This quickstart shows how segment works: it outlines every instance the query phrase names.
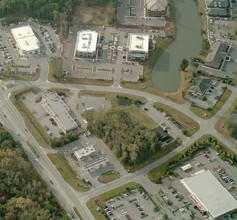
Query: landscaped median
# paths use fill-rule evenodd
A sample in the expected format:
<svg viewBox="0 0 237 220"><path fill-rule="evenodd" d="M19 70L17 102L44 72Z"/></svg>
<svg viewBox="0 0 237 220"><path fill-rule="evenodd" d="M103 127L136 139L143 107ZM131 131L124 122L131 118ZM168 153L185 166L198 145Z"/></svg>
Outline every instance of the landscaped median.
<svg viewBox="0 0 237 220"><path fill-rule="evenodd" d="M171 120L173 120L179 123L181 126L183 130L183 133L187 136L191 136L199 130L200 128L199 124L191 118L186 115L183 113L167 105L160 103L157 102L153 104L154 108L161 110L168 114L171 118Z"/></svg>
<svg viewBox="0 0 237 220"><path fill-rule="evenodd" d="M66 182L76 190L80 192L88 191L91 188L89 184L85 183L76 173L72 168L66 159L63 154L48 154L48 156L51 161L55 166L59 172Z"/></svg>
<svg viewBox="0 0 237 220"><path fill-rule="evenodd" d="M223 92L223 94L222 95L216 103L212 109L206 110L196 106L191 106L190 109L191 111L201 118L208 119L214 116L222 107L231 95L231 91L227 89Z"/></svg>
<svg viewBox="0 0 237 220"><path fill-rule="evenodd" d="M174 169L183 165L184 163L193 158L203 151L208 147L210 147L216 150L220 157L224 160L232 160L234 165L237 165L237 156L231 149L226 146L220 141L213 136L209 135L205 135L200 138L194 143L185 149L180 152L169 160L157 167L151 170L148 174L149 179L153 182L158 183L156 184L162 183L162 179L167 176L172 175L176 175L176 173L174 173Z"/></svg>

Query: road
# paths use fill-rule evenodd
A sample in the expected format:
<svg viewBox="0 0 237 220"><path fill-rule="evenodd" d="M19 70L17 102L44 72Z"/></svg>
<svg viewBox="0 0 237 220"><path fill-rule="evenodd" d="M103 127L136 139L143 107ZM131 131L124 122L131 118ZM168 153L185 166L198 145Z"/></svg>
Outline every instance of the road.
<svg viewBox="0 0 237 220"><path fill-rule="evenodd" d="M20 133L19 140L23 143L23 147L32 163L40 174L48 184L66 211L72 212L72 207L76 207L80 212L84 219L94 219L86 205L87 201L95 196L131 181L135 181L141 183L150 194L157 186L149 181L146 174L153 168L163 163L171 158L179 152L189 146L205 134L212 134L237 153L237 150L232 142L226 139L215 131L215 124L219 118L226 115L228 108L237 96L237 89L230 86L228 87L233 91L230 97L219 112L210 119L201 119L189 110L189 106L186 104L180 104L174 103L169 100L147 93L139 91L135 91L130 89L125 89L118 87L109 87L85 85L52 83L44 81L45 77L43 77L38 82L13 81L19 86L7 90L3 90L0 95L0 103L2 108L2 112L0 115L0 119L4 126L13 134ZM124 172L124 175L119 179L105 185L101 185L97 188L93 188L88 192L79 193L69 186L60 175L46 155L46 151L38 144L30 133L25 128L23 120L15 107L8 98L8 92L24 87L24 88L32 86L36 86L42 88L49 88L56 87L69 88L74 92L78 92L81 90L87 90L111 92L120 92L144 97L148 99L150 108L154 108L152 106L154 102L159 102L170 106L186 114L198 122L200 126L200 130L195 133L192 137L184 139L183 144L171 152L160 159L132 174ZM34 154L26 143L26 141L30 143L39 156L38 163L35 159L35 155ZM4 83L0 83L3 88ZM54 184L50 184L50 179ZM3 116L5 113L6 117Z"/></svg>

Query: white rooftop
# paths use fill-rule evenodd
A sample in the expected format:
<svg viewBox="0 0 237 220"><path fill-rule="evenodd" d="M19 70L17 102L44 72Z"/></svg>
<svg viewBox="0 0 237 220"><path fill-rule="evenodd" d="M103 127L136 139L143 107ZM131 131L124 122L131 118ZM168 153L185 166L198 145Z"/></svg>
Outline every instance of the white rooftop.
<svg viewBox="0 0 237 220"><path fill-rule="evenodd" d="M201 203L212 216L214 218L216 218L224 214L233 210L237 209L237 202L235 198L230 194L226 188L222 186L222 185L216 178L209 170L203 170L194 174L190 177L182 179L181 181L184 186L188 189L190 193L195 195Z"/></svg>
<svg viewBox="0 0 237 220"><path fill-rule="evenodd" d="M168 5L168 0L146 0L145 2L147 9L147 10L156 11L165 11Z"/></svg>
<svg viewBox="0 0 237 220"><path fill-rule="evenodd" d="M51 111L53 114L54 115L50 114L56 119L57 117L57 121L61 123L59 124L67 131L71 130L77 127L77 124L69 113L70 111L69 107L67 105L57 93L47 93L42 96L42 104L47 106Z"/></svg>
<svg viewBox="0 0 237 220"><path fill-rule="evenodd" d="M149 35L141 34L129 34L129 43L128 48L129 46L129 52L144 52L148 53L149 47Z"/></svg>
<svg viewBox="0 0 237 220"><path fill-rule="evenodd" d="M96 151L94 147L92 146L94 145L90 145L90 146L85 147L81 149L75 151L74 153L76 157L80 160L84 157L90 156L92 153Z"/></svg>
<svg viewBox="0 0 237 220"><path fill-rule="evenodd" d="M95 31L86 30L84 31L79 31L77 34L76 50L82 52L87 52L92 53L96 51L97 41L98 33Z"/></svg>
<svg viewBox="0 0 237 220"><path fill-rule="evenodd" d="M11 32L15 40L16 41L19 48L24 51L29 51L38 50L39 48L39 42L33 31L29 25L21 27L20 27L12 29L11 28Z"/></svg>

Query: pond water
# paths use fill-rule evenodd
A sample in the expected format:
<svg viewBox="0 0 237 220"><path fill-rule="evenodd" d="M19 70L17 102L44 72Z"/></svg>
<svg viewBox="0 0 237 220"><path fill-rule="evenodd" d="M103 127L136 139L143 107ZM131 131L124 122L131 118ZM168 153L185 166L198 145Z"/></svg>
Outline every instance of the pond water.
<svg viewBox="0 0 237 220"><path fill-rule="evenodd" d="M154 66L152 72L152 77L153 85L160 90L166 92L172 92L176 91L179 87L180 79L180 75L179 70L181 61L185 58L189 59L187 58L198 56L201 48L201 44L202 38L201 33L202 25L198 10L198 6L194 0L174 0L175 6L176 19L176 23L177 31L175 40L172 43L162 54L157 62Z"/></svg>

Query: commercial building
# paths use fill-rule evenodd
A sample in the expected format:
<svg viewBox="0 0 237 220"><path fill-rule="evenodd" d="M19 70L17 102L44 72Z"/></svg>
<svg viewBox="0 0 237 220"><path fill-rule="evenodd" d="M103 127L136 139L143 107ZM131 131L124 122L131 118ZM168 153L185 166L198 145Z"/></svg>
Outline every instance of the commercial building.
<svg viewBox="0 0 237 220"><path fill-rule="evenodd" d="M228 14L228 12L226 8L207 8L205 11L207 15L211 16L215 16L226 17Z"/></svg>
<svg viewBox="0 0 237 220"><path fill-rule="evenodd" d="M148 59L149 45L149 35L143 34L134 34L130 33L128 37L128 58L131 60L144 60Z"/></svg>
<svg viewBox="0 0 237 220"><path fill-rule="evenodd" d="M168 4L168 0L145 0L145 4L146 16L150 16L157 17L165 16L167 14Z"/></svg>
<svg viewBox="0 0 237 220"><path fill-rule="evenodd" d="M212 85L212 80L208 78L200 78L196 79L196 80L194 85L190 87L189 91L192 95L196 96L201 97L210 89L211 89Z"/></svg>
<svg viewBox="0 0 237 220"><path fill-rule="evenodd" d="M95 57L97 49L98 34L96 31L86 30L82 30L84 31L80 31L77 33L77 37L75 49L74 59L85 58L91 58Z"/></svg>
<svg viewBox="0 0 237 220"><path fill-rule="evenodd" d="M218 8L228 8L229 4L229 1L227 0L207 0L206 3L207 7Z"/></svg>
<svg viewBox="0 0 237 220"><path fill-rule="evenodd" d="M195 173L190 177L185 178L180 181L188 191L191 199L202 213L208 214L212 218L216 220L221 219L227 219L227 216L233 212L237 211L237 201L228 191L216 178L209 170L202 170L196 173Z"/></svg>
<svg viewBox="0 0 237 220"><path fill-rule="evenodd" d="M155 131L157 136L161 142L170 141L174 140L173 139L168 133L167 130L165 130L159 126L155 128L154 131Z"/></svg>
<svg viewBox="0 0 237 220"><path fill-rule="evenodd" d="M57 93L47 93L42 96L42 98L41 103L45 110L47 111L57 124L60 129L61 129L63 133L66 133L77 128L77 124L74 120L70 114L70 109L67 105Z"/></svg>
<svg viewBox="0 0 237 220"><path fill-rule="evenodd" d="M226 43L216 42L212 44L209 52L204 63L204 65L215 69L220 69L222 66L225 60L227 55L228 55L228 50L229 52L230 46Z"/></svg>
<svg viewBox="0 0 237 220"><path fill-rule="evenodd" d="M80 161L84 158L85 158L92 155L93 154L94 154L98 151L92 146L94 145L90 145L90 146L85 147L75 151L74 154L76 158Z"/></svg>
<svg viewBox="0 0 237 220"><path fill-rule="evenodd" d="M23 56L27 56L36 54L40 53L40 43L39 41L35 35L32 29L29 25L21 27L11 29L11 32L17 44L18 50L19 50L19 54Z"/></svg>

